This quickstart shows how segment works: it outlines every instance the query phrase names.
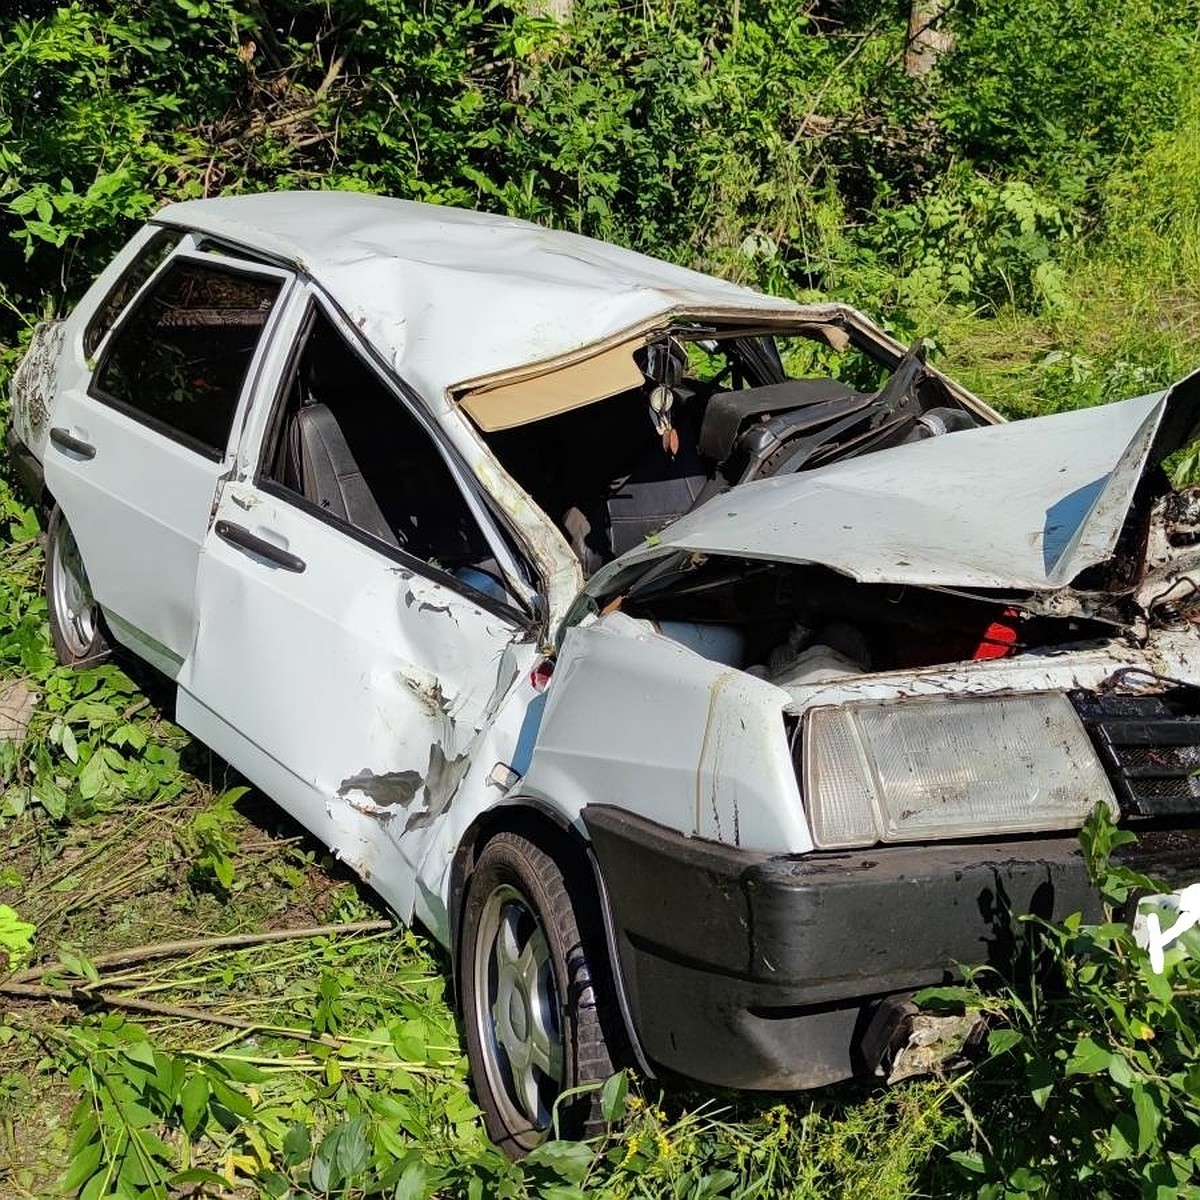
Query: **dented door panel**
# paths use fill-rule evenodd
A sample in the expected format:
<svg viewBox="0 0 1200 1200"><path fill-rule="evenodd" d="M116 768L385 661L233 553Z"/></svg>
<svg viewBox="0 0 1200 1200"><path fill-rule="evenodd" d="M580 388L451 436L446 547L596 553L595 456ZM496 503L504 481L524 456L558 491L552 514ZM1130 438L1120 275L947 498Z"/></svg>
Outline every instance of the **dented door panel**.
<svg viewBox="0 0 1200 1200"><path fill-rule="evenodd" d="M202 555L197 592L199 626L193 654L180 677L179 720L197 733L316 832L407 919L414 909L414 875L433 827L459 792L504 669L506 647L521 634L519 628L445 583L411 569L298 507L244 483L225 487ZM291 568L220 535L234 525L295 560Z"/></svg>

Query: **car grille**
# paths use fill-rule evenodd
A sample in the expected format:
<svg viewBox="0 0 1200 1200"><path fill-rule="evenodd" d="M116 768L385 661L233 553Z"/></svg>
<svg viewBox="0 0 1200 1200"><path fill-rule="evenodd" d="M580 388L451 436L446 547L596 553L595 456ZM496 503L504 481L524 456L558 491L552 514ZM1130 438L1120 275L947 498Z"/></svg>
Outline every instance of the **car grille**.
<svg viewBox="0 0 1200 1200"><path fill-rule="evenodd" d="M1176 711L1164 696L1098 695L1078 692L1072 696L1075 707L1090 734L1111 781L1124 816L1146 818L1200 814L1200 716Z"/></svg>

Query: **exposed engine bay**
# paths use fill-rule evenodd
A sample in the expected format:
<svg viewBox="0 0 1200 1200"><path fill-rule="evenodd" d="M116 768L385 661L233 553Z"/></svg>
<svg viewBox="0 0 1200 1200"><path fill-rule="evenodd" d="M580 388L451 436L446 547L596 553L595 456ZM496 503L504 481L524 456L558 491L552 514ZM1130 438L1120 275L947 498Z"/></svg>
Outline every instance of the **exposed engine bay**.
<svg viewBox="0 0 1200 1200"><path fill-rule="evenodd" d="M1030 614L1004 598L966 596L920 588L860 584L826 568L715 559L697 564L688 574L637 590L620 605L626 615L651 621L660 632L713 660L742 669L786 688L854 674L920 668L949 663L1009 657L1032 651L1048 653L1069 646L1111 638L1115 630L1106 622L1076 617L1059 618Z"/></svg>

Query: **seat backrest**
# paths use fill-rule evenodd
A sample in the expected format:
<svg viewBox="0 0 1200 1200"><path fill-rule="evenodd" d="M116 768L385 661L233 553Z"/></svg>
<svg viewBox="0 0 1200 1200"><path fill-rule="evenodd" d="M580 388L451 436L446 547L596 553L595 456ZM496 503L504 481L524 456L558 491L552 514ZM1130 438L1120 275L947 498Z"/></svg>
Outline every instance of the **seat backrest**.
<svg viewBox="0 0 1200 1200"><path fill-rule="evenodd" d="M360 470L332 411L325 404L315 403L303 406L294 416L289 431L289 474L295 472L297 489L310 501L333 516L393 546L400 547L396 535L387 522Z"/></svg>

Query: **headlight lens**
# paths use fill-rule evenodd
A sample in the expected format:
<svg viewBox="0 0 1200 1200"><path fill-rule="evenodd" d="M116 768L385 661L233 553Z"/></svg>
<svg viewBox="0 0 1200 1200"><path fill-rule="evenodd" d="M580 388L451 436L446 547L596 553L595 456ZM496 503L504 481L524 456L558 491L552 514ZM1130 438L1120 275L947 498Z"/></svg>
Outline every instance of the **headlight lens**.
<svg viewBox="0 0 1200 1200"><path fill-rule="evenodd" d="M821 848L864 846L878 842L917 841L1077 828L1097 803L1104 800L1117 815L1114 793L1077 714L1063 693L975 698L915 698L814 709L806 714L803 744L802 786L814 841Z"/></svg>

